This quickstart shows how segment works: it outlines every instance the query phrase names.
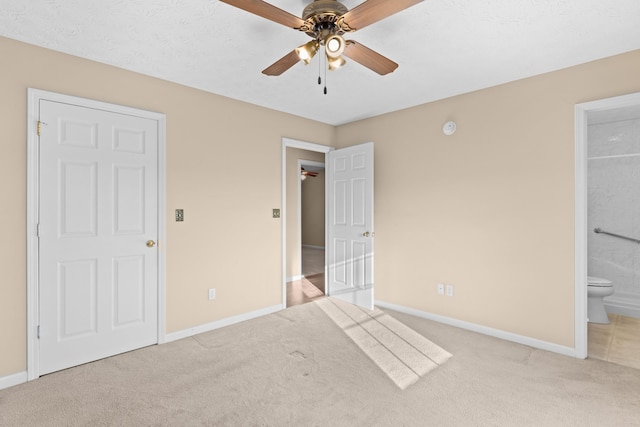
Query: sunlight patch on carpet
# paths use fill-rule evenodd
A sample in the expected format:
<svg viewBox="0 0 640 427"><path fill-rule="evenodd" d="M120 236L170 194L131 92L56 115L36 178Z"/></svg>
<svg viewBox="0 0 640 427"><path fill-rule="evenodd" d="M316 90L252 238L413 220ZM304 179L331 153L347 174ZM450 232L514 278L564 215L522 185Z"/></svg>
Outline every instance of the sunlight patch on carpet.
<svg viewBox="0 0 640 427"><path fill-rule="evenodd" d="M370 311L334 298L325 298L315 302L363 351L399 388L403 390L449 359L451 354L402 323L378 309Z"/></svg>

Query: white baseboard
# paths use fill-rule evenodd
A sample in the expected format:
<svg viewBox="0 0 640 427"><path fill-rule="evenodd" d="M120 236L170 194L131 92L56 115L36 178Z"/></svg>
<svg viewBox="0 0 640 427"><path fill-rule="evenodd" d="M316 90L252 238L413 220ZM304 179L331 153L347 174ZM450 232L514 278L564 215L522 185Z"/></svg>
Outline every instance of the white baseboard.
<svg viewBox="0 0 640 427"><path fill-rule="evenodd" d="M607 312L636 318L640 318L640 295L616 292L612 295L604 298L605 307Z"/></svg>
<svg viewBox="0 0 640 427"><path fill-rule="evenodd" d="M26 383L28 379L27 372L23 371L15 374L7 375L9 376L0 377L0 390L24 383Z"/></svg>
<svg viewBox="0 0 640 427"><path fill-rule="evenodd" d="M166 334L165 339L165 343L189 337L198 334L214 330L237 323L277 312L282 310L283 306L280 304L250 312L230 317L184 330Z"/></svg>
<svg viewBox="0 0 640 427"><path fill-rule="evenodd" d="M375 301L375 305L381 308L386 308L403 313L430 320L490 336L540 349L572 357L578 357L575 348L568 347L545 341L500 330L440 315L430 313L382 301Z"/></svg>
<svg viewBox="0 0 640 427"><path fill-rule="evenodd" d="M302 280L302 279L306 277L303 275L296 275L298 276L287 277L286 280L287 284L289 282Z"/></svg>
<svg viewBox="0 0 640 427"><path fill-rule="evenodd" d="M325 248L324 246L310 245L303 244L302 247L304 247L314 249L325 250Z"/></svg>

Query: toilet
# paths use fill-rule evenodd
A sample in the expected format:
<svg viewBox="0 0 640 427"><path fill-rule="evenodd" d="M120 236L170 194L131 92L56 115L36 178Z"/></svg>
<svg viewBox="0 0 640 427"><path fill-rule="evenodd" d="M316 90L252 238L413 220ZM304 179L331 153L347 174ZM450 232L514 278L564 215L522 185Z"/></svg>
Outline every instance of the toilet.
<svg viewBox="0 0 640 427"><path fill-rule="evenodd" d="M588 276L588 314L587 312L588 322L594 323L605 324L610 324L605 308L603 298L613 294L614 290L612 282L608 280L592 276Z"/></svg>

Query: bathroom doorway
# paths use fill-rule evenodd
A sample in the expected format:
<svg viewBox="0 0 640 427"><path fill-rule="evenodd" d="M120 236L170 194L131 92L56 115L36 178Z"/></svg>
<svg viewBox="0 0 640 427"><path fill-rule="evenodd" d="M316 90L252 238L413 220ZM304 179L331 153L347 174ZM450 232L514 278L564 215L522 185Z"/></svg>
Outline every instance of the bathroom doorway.
<svg viewBox="0 0 640 427"><path fill-rule="evenodd" d="M640 344L640 244L634 240L640 239L640 93L577 105L576 111L576 353L584 352L584 356L608 361L640 369L640 360L637 356L637 349ZM594 276L610 280L613 284L613 294L604 298L604 304L610 324L586 323L587 276Z"/></svg>

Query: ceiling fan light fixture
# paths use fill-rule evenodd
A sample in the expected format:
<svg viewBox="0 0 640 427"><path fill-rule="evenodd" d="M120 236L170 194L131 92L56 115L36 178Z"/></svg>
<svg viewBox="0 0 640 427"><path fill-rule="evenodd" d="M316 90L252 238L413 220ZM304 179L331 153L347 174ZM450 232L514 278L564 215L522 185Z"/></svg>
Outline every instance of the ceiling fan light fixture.
<svg viewBox="0 0 640 427"><path fill-rule="evenodd" d="M382 76L397 70L398 64L369 48L352 40L346 41L340 35L359 30L424 1L422 0L365 0L350 10L338 0L314 0L304 8L301 18L275 6L264 0L220 0L224 3L295 30L303 32L310 36L313 40L295 49L261 72L269 76L278 76L292 67L298 62L302 61L308 64L320 48L324 45L327 58L336 59L342 55L347 43L349 44L348 57ZM342 65L343 61L339 61L334 65Z"/></svg>
<svg viewBox="0 0 640 427"><path fill-rule="evenodd" d="M346 44L345 40L339 35L335 34L326 38L324 43L325 45L325 49L327 57L332 59L336 59L340 57L344 51Z"/></svg>
<svg viewBox="0 0 640 427"><path fill-rule="evenodd" d="M346 60L340 56L336 58L328 58L328 67L330 71L333 71L342 67L346 62Z"/></svg>
<svg viewBox="0 0 640 427"><path fill-rule="evenodd" d="M312 40L296 48L295 51L298 56L305 64L309 64L311 60L317 52L319 48L319 44L317 40Z"/></svg>

